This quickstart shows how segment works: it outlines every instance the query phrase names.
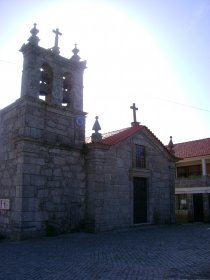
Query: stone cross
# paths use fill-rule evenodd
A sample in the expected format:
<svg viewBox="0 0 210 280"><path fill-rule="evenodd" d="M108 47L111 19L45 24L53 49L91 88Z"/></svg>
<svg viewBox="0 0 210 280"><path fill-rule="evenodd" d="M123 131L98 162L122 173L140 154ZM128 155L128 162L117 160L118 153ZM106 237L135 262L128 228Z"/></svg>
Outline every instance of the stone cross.
<svg viewBox="0 0 210 280"><path fill-rule="evenodd" d="M58 45L58 36L63 34L60 32L59 33L59 29L57 28L56 28L57 29L52 31L55 33L55 44L53 48L52 49L54 53L59 54L60 53Z"/></svg>
<svg viewBox="0 0 210 280"><path fill-rule="evenodd" d="M136 112L138 109L135 105L135 104L134 102L132 106L129 107L133 110L133 122L136 123Z"/></svg>

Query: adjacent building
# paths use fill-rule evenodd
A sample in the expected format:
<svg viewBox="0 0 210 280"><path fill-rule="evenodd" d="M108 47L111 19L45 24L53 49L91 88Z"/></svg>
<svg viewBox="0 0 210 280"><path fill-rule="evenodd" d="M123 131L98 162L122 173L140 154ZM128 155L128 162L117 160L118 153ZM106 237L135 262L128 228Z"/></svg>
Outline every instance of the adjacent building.
<svg viewBox="0 0 210 280"><path fill-rule="evenodd" d="M210 222L210 138L205 138L207 139L203 139L177 144L169 143L171 148L175 153L176 157L180 158L176 165L176 186L175 190L176 198L176 216L177 222L200 222L198 221L206 222Z"/></svg>

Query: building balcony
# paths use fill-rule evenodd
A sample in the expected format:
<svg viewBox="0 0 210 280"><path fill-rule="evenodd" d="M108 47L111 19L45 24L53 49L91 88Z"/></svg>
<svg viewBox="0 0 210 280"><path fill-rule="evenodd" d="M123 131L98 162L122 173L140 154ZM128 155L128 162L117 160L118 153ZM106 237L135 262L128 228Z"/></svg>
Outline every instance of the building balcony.
<svg viewBox="0 0 210 280"><path fill-rule="evenodd" d="M190 193L209 192L210 186L210 176L206 175L207 176L195 176L184 178L177 178L175 181L176 194L183 193Z"/></svg>

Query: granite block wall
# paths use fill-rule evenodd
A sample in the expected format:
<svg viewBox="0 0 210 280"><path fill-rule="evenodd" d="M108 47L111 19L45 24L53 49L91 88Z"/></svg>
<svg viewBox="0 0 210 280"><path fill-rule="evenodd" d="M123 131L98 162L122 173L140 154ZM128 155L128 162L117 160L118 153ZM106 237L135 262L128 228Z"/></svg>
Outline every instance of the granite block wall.
<svg viewBox="0 0 210 280"><path fill-rule="evenodd" d="M147 223L171 223L175 222L175 203L174 198L175 162L170 160L170 156L168 156L166 151L155 142L155 143L147 136L142 134L130 138L125 141L113 146L108 146L97 143L93 144L89 144L86 159L87 163L87 220L89 229L93 231L101 231L114 229L132 226L134 224L133 219L133 177L144 177L148 179L148 212ZM133 166L133 144L145 145L146 149L146 169L138 169Z"/></svg>
<svg viewBox="0 0 210 280"><path fill-rule="evenodd" d="M84 134L84 128L76 127L73 116L65 108L53 106L48 106L43 102L34 98L28 97L23 97L15 103L1 111L0 116L0 144L3 148L0 151L0 200L9 201L9 209L0 209L0 222L1 234L14 238L23 238L46 234L51 234L59 232L68 232L80 228L84 223L85 199L85 175L83 150ZM80 130L80 138L76 138L75 131Z"/></svg>
<svg viewBox="0 0 210 280"><path fill-rule="evenodd" d="M29 96L24 96L11 105L0 112L0 178L0 234L15 238L21 238L72 231L84 228L91 231L102 231L128 227L134 225L133 214L133 206L134 196L133 183L134 177L142 177L147 178L148 184L147 223L167 223L175 221L174 191L175 169L175 162L158 141L142 131L115 145L110 146L97 143L91 143L84 146L84 135L85 127L75 123L75 115L67 108L61 106L49 105L39 99ZM133 154L133 148L135 144L143 145L146 149L146 168L141 169L134 167Z"/></svg>

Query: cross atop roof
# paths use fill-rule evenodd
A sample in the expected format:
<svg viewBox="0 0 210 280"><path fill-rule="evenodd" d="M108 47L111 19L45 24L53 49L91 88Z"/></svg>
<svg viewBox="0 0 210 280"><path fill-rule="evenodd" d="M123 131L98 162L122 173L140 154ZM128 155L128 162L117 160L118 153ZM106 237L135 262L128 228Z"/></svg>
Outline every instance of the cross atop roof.
<svg viewBox="0 0 210 280"><path fill-rule="evenodd" d="M59 54L60 53L58 45L58 36L60 35L61 37L62 33L58 31L60 30L57 28L55 30L51 30L55 33L55 43L53 49L52 47L52 51L56 54Z"/></svg>
<svg viewBox="0 0 210 280"><path fill-rule="evenodd" d="M133 126L137 124L138 124L140 123L136 121L136 112L138 109L135 104L134 102L132 106L129 107L133 110L133 122L131 123L132 125Z"/></svg>

